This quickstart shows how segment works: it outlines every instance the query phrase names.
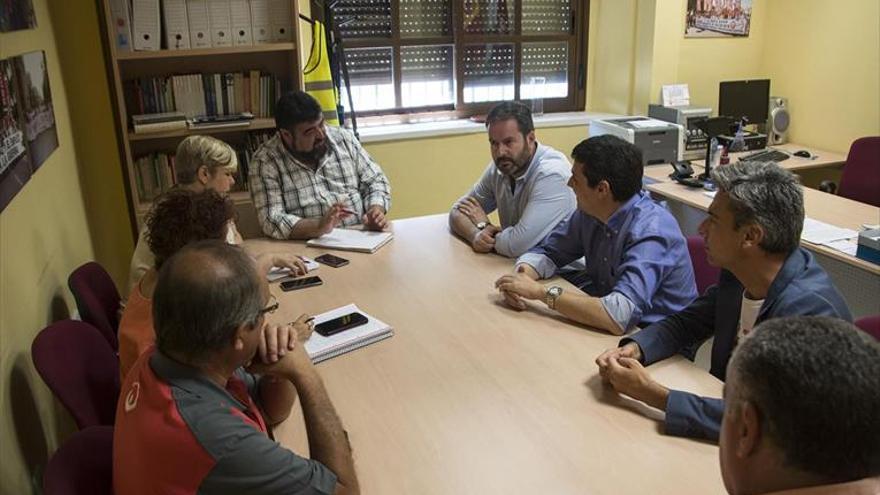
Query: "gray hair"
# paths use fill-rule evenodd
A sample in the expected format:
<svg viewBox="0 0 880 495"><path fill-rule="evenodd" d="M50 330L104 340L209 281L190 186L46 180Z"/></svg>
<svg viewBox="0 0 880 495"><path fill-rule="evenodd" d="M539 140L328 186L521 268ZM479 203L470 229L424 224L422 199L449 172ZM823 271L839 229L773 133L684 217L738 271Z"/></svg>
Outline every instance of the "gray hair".
<svg viewBox="0 0 880 495"><path fill-rule="evenodd" d="M821 476L832 482L842 482L880 475L880 368L880 342L846 321L829 317L801 316L768 320L756 327L752 335L739 345L731 361L727 385L734 384L726 400L726 414L746 401L752 403L760 414L762 431L783 454L784 462L791 468Z"/></svg>
<svg viewBox="0 0 880 495"><path fill-rule="evenodd" d="M798 247L804 220L804 207L803 192L797 176L774 163L745 162L737 163L714 168L711 176L721 191L726 192L730 198L736 228L753 223L763 227L764 237L760 245L766 252L787 254L792 252Z"/></svg>
<svg viewBox="0 0 880 495"><path fill-rule="evenodd" d="M263 304L260 281L254 262L240 247L230 245L221 240L205 240L187 245L164 263L159 273L153 299L153 315L157 346L163 353L174 352L193 362L201 362L213 353L221 350L232 344L236 329L245 324L252 326L258 324Z"/></svg>

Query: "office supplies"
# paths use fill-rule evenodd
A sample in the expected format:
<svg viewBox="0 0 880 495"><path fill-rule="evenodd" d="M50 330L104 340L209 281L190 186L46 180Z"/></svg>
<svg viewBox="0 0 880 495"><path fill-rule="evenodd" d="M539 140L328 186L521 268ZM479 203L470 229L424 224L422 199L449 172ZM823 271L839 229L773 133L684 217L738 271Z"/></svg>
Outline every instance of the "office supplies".
<svg viewBox="0 0 880 495"><path fill-rule="evenodd" d="M650 104L648 113L649 117L677 124L683 127L683 143L679 145L683 147L681 155L686 160L705 158L708 136L695 124L710 117L712 109L707 107L683 106L669 106Z"/></svg>
<svg viewBox="0 0 880 495"><path fill-rule="evenodd" d="M642 116L605 119L598 119L591 121L589 131L591 136L612 134L633 144L642 151L643 164L648 165L666 163L672 163L681 159L681 146L683 129L680 125Z"/></svg>
<svg viewBox="0 0 880 495"><path fill-rule="evenodd" d="M166 48L170 50L189 49L190 45L189 22L187 17L186 0L163 0L162 4L163 8L164 32Z"/></svg>
<svg viewBox="0 0 880 495"><path fill-rule="evenodd" d="M225 47L232 46L233 42L231 30L230 4L228 0L210 0L208 3L208 8L212 47Z"/></svg>
<svg viewBox="0 0 880 495"><path fill-rule="evenodd" d="M856 257L872 263L880 265L880 229L874 229L865 231L859 233L856 253Z"/></svg>
<svg viewBox="0 0 880 495"><path fill-rule="evenodd" d="M288 42L292 40L292 30L290 10L291 4L290 0L268 0L269 20L269 26L272 31L271 38L271 42Z"/></svg>
<svg viewBox="0 0 880 495"><path fill-rule="evenodd" d="M314 363L320 362L363 347L387 338L393 336L393 330L389 325L362 311L354 303L315 316L315 326L338 317L353 313L359 313L367 317L368 322L364 325L330 336L323 336L315 332L305 343L305 349Z"/></svg>
<svg viewBox="0 0 880 495"><path fill-rule="evenodd" d="M187 13L189 25L191 48L207 48L211 46L209 7L208 0L187 0Z"/></svg>
<svg viewBox="0 0 880 495"><path fill-rule="evenodd" d="M248 0L230 0L230 14L233 43L234 46L251 45L254 43L251 27L251 17L249 4Z"/></svg>
<svg viewBox="0 0 880 495"><path fill-rule="evenodd" d="M133 41L134 49L148 51L160 49L160 28L161 22L160 17L159 0L134 0L132 4L133 32Z"/></svg>
<svg viewBox="0 0 880 495"><path fill-rule="evenodd" d="M308 240L306 244L310 247L321 247L325 248L369 253L373 253L383 246L393 238L392 232L378 232L361 230L334 228L331 232L320 237Z"/></svg>
<svg viewBox="0 0 880 495"><path fill-rule="evenodd" d="M267 280L271 283L287 277L291 276L290 269L285 267L277 267L273 266L267 274ZM307 273L317 270L320 266L315 260L301 255L300 257L306 266Z"/></svg>
<svg viewBox="0 0 880 495"><path fill-rule="evenodd" d="M114 38L117 50L120 52L132 51L132 37L131 24L130 5L129 0L110 0L110 12L114 29Z"/></svg>
<svg viewBox="0 0 880 495"><path fill-rule="evenodd" d="M780 162L790 158L788 154L774 149L769 149L740 157L738 161L776 162Z"/></svg>
<svg viewBox="0 0 880 495"><path fill-rule="evenodd" d="M859 234L854 230L842 228L807 217L805 217L801 239L814 244L822 244L843 239L850 239L855 237Z"/></svg>
<svg viewBox="0 0 880 495"><path fill-rule="evenodd" d="M269 0L250 0L251 28L253 39L256 44L272 42L272 30L270 26Z"/></svg>
<svg viewBox="0 0 880 495"><path fill-rule="evenodd" d="M136 134L177 130L182 129L186 129L187 125L186 116L180 112L167 112L163 113L137 115L131 116L133 129Z"/></svg>

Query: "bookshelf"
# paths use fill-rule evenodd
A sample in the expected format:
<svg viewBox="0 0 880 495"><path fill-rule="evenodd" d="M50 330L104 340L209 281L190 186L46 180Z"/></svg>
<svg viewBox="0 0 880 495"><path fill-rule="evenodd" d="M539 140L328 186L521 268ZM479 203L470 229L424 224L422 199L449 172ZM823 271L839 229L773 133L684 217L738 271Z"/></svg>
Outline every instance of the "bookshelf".
<svg viewBox="0 0 880 495"><path fill-rule="evenodd" d="M267 133L274 129L274 119L267 115L259 115L246 126L202 129L187 129L136 135L130 125L130 116L140 113L141 106L132 103L131 84L145 80L190 74L222 74L259 72L279 80L281 91L302 87L301 68L299 6L297 0L290 0L290 12L291 42L282 41L241 46L202 48L181 50L127 51L118 49L115 39L115 28L110 7L111 0L99 0L106 65L115 117L118 148L122 165L132 230L135 237L153 200L142 193L136 166L138 158L152 154L173 152L182 139L193 134L210 134L229 143L236 148L243 146L251 133ZM246 185L246 177L241 176L230 196L239 213L239 229L246 235L260 234L249 193L240 189Z"/></svg>

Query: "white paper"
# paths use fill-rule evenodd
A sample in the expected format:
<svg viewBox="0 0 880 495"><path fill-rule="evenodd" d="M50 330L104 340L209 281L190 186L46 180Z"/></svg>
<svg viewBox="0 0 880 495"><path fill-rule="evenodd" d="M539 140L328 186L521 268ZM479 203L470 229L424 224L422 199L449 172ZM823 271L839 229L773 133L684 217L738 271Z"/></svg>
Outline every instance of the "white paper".
<svg viewBox="0 0 880 495"><path fill-rule="evenodd" d="M856 253L858 245L854 240L850 239L844 239L825 243L824 245L838 251L842 252L851 256L856 256Z"/></svg>
<svg viewBox="0 0 880 495"><path fill-rule="evenodd" d="M267 280L271 283L291 275L289 268L273 266L267 275ZM307 272L311 272L317 270L320 266L317 262L310 258L303 256L299 256L304 262L306 266Z"/></svg>
<svg viewBox="0 0 880 495"><path fill-rule="evenodd" d="M346 351L355 349L391 335L392 331L389 325L373 317L362 311L354 304L349 305L332 310L316 316L315 321L316 325L334 318L355 312L363 314L369 319L366 324L326 337L314 332L305 344L305 349L315 363Z"/></svg>
<svg viewBox="0 0 880 495"><path fill-rule="evenodd" d="M329 233L317 238L307 241L307 245L313 247L322 247L334 249L349 250L372 253L391 239L393 235L391 232L379 232L349 229L344 229L336 228Z"/></svg>
<svg viewBox="0 0 880 495"><path fill-rule="evenodd" d="M854 230L842 228L809 218L805 218L801 239L814 244L826 244L830 242L857 237L858 233Z"/></svg>
<svg viewBox="0 0 880 495"><path fill-rule="evenodd" d="M677 84L673 85L663 85L661 90L662 100L662 104L667 107L672 106L686 106L690 104L689 97L689 88L687 84Z"/></svg>
<svg viewBox="0 0 880 495"><path fill-rule="evenodd" d="M714 199L717 193L717 191L705 191L702 193L706 196Z"/></svg>
<svg viewBox="0 0 880 495"><path fill-rule="evenodd" d="M651 120L638 120L628 121L627 123L637 128L647 129L658 128L666 128L670 126L669 123L657 120L649 119Z"/></svg>

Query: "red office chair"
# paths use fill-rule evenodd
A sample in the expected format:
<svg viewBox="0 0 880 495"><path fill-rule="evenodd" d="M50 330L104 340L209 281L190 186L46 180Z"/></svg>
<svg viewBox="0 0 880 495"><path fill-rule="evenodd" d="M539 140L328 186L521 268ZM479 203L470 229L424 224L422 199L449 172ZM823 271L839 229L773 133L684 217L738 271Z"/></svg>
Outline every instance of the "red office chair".
<svg viewBox="0 0 880 495"><path fill-rule="evenodd" d="M43 476L43 494L48 495L112 495L112 468L113 426L94 426L74 433L54 454L49 461Z"/></svg>
<svg viewBox="0 0 880 495"><path fill-rule="evenodd" d="M839 187L831 181L822 181L819 188L825 192L836 193L843 197L875 206L880 207L880 136L860 138L853 142L850 148L842 174Z"/></svg>
<svg viewBox="0 0 880 495"><path fill-rule="evenodd" d="M120 306L120 296L113 281L105 270L97 262L89 262L77 268L69 277L68 284L70 289L74 296L82 320L92 325L101 332L110 344L114 351L118 350L118 310Z"/></svg>
<svg viewBox="0 0 880 495"><path fill-rule="evenodd" d="M115 411L120 388L118 358L99 331L88 323L72 320L63 320L52 324L41 331L33 341L31 349L33 363L46 384L73 417L79 429L99 425L112 425L115 420Z"/></svg>
<svg viewBox="0 0 880 495"><path fill-rule="evenodd" d="M880 341L880 314L860 318L855 321L855 326L871 335Z"/></svg>
<svg viewBox="0 0 880 495"><path fill-rule="evenodd" d="M692 264L698 293L702 295L708 287L717 284L720 276L720 269L709 264L704 241L701 236L689 236L687 240L688 249Z"/></svg>

